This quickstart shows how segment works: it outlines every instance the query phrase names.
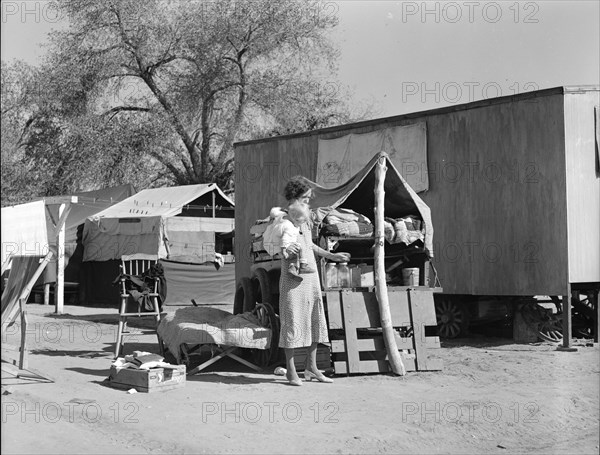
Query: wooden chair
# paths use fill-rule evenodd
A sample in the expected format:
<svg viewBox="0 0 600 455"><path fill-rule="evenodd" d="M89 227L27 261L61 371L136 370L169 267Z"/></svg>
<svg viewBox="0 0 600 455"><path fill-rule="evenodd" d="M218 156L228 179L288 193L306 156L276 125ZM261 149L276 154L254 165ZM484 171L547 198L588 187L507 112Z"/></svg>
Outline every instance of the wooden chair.
<svg viewBox="0 0 600 455"><path fill-rule="evenodd" d="M130 298L132 289L130 277L139 278L145 272L158 262L158 257L150 258L146 255L142 256L134 255L128 255L121 258L120 273L120 305L118 329L115 350L115 358L119 357L124 345L124 335L134 333L127 330L127 321L129 317L154 317L156 324L155 331L160 321L161 315L159 301L160 296L158 290L159 279L154 277L154 282L147 296L152 305L152 311L142 311L142 307L138 307L136 313L131 310ZM163 355L163 344L157 331L160 355Z"/></svg>

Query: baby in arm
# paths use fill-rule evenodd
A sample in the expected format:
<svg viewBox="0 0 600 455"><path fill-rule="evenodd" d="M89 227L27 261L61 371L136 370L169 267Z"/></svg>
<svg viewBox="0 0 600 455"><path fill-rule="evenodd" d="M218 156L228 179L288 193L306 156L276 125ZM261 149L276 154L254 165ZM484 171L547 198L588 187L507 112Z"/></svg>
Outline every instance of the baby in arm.
<svg viewBox="0 0 600 455"><path fill-rule="evenodd" d="M287 259L293 256L286 250L290 245L295 244L300 248L297 256L297 260L290 263L287 271L294 276L300 278L298 274L307 274L317 272L309 266L305 249L301 248L298 242L298 237L300 233L299 227L310 219L310 211L307 204L293 204L288 209L287 216L281 218L280 226L281 238L280 246L283 256Z"/></svg>

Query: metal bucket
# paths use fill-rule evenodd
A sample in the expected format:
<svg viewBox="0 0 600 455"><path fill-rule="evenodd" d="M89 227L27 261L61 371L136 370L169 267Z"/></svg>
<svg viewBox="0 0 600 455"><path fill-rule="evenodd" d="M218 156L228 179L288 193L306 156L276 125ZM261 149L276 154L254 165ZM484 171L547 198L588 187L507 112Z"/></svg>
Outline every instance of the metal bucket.
<svg viewBox="0 0 600 455"><path fill-rule="evenodd" d="M419 268L406 268L402 270L403 284L406 286L419 286Z"/></svg>

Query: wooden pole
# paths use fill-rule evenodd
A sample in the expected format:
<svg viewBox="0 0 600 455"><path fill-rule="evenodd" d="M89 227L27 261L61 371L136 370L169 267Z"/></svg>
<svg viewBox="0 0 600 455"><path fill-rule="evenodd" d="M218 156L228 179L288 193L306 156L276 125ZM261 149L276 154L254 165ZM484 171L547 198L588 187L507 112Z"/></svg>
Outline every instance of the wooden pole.
<svg viewBox="0 0 600 455"><path fill-rule="evenodd" d="M571 301L572 293L571 288L571 284L567 281L566 294L562 296L563 322L562 320L563 343L556 348L560 351L574 352L578 350L576 347L571 346L572 339L571 335L572 327L572 320Z"/></svg>
<svg viewBox="0 0 600 455"><path fill-rule="evenodd" d="M44 305L49 305L50 299L50 283L45 283L44 286Z"/></svg>
<svg viewBox="0 0 600 455"><path fill-rule="evenodd" d="M59 222L57 226L57 247L58 251L57 258L57 278L55 290L55 314L63 314L64 298L64 278L65 256L65 224L66 216L62 216L66 213L66 204L60 204L59 213Z"/></svg>
<svg viewBox="0 0 600 455"><path fill-rule="evenodd" d="M384 211L385 193L384 184L387 168L385 165L387 154L381 153L376 165L375 174L376 182L374 191L375 195L375 248L374 257L375 291L379 307L383 336L389 361L393 372L398 375L405 375L406 371L403 363L396 343L391 317L385 272L384 227Z"/></svg>

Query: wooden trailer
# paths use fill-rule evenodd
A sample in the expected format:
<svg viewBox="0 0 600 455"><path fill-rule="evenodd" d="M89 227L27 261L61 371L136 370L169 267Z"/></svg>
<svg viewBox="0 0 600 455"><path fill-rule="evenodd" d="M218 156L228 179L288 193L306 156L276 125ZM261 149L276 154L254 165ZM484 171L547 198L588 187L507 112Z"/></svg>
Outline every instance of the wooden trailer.
<svg viewBox="0 0 600 455"><path fill-rule="evenodd" d="M597 303L600 284L600 164L599 147L600 87L589 87L560 87L290 135L235 144L236 180L236 278L250 276L252 261L249 228L274 205L283 204L282 189L291 176L301 174L314 181L325 181L338 170L336 185L343 183L344 171L370 159L383 149L389 153L403 176L430 208L435 226L434 258L445 296L450 303L483 296L518 298L537 296L562 296L563 323L571 323L571 297L583 296L584 308L595 309L593 329L598 330ZM570 325L565 332L563 345L570 346ZM325 152L334 158L324 160Z"/></svg>

